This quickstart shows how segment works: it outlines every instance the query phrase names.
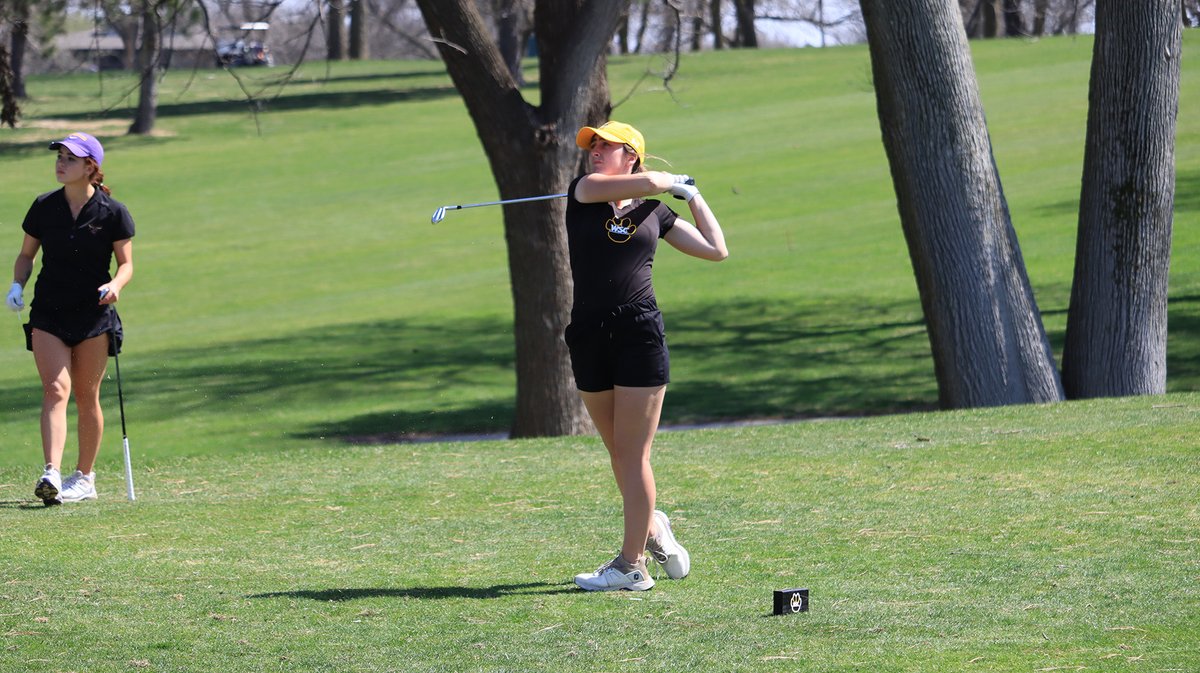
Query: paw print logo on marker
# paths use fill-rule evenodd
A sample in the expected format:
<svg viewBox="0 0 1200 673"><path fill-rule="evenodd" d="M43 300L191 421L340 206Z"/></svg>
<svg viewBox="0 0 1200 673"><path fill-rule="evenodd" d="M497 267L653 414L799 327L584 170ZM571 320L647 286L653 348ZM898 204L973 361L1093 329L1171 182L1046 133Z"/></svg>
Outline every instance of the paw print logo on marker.
<svg viewBox="0 0 1200 673"><path fill-rule="evenodd" d="M638 225L632 223L631 218L619 218L613 217L606 221L605 226L607 233L609 239L616 243L625 243L629 241L637 231Z"/></svg>

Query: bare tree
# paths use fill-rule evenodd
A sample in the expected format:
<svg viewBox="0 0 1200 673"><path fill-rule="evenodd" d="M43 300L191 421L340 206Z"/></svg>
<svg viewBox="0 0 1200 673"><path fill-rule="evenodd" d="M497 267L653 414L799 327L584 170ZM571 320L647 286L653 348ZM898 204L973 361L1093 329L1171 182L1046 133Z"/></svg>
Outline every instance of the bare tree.
<svg viewBox="0 0 1200 673"><path fill-rule="evenodd" d="M135 118L128 131L132 134L150 134L156 121L158 89L161 72L161 43L163 22L160 12L168 0L141 0L140 4L142 21L141 44L138 53L140 76L139 99Z"/></svg>
<svg viewBox="0 0 1200 673"><path fill-rule="evenodd" d="M624 7L623 0L538 0L535 9L535 31L539 40L539 105L527 103L472 0L418 0L420 11L476 127L503 199L564 191L580 160L573 136L579 127L605 120L610 110L605 57ZM504 209L505 235L513 296L517 391L513 436L579 434L592 429L574 386L567 349L561 335L570 311L572 288L564 228L565 204L560 200L506 205Z"/></svg>
<svg viewBox="0 0 1200 673"><path fill-rule="evenodd" d="M392 46L399 56L435 59L439 57L428 38L426 29L419 19L413 23L407 20L406 10L409 5L409 0L373 0L369 4L369 9L376 20L390 33L390 37L399 38L399 42ZM387 42L396 42L390 38Z"/></svg>
<svg viewBox="0 0 1200 673"><path fill-rule="evenodd" d="M1020 252L996 168L963 23L954 0L860 0L868 38L882 134L929 335L942 407L955 408L1063 400L1063 391Z"/></svg>
<svg viewBox="0 0 1200 673"><path fill-rule="evenodd" d="M1166 385L1167 294L1173 218L1175 129L1179 98L1182 27L1181 0L1098 0L1075 268L1063 359L1063 384L1070 398L1164 393Z"/></svg>

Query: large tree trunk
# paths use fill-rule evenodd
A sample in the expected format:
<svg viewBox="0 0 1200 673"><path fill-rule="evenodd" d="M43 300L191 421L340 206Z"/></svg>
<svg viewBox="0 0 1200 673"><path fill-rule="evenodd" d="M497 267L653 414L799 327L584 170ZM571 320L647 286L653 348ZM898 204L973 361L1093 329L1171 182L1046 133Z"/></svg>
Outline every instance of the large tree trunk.
<svg viewBox="0 0 1200 673"><path fill-rule="evenodd" d="M573 137L580 126L604 121L610 108L604 57L620 16L622 0L547 0L536 4L534 28L539 40L540 106L534 107L526 102L471 0L417 0L422 15L474 123L495 176L502 199L564 192L580 161ZM575 387L562 333L569 318L573 290L564 228L565 204L562 199L504 206L505 231L514 304L517 392L513 437L580 434L593 429Z"/></svg>
<svg viewBox="0 0 1200 673"><path fill-rule="evenodd" d="M882 133L931 344L942 407L957 408L1059 400L1064 397L1050 348L1024 267L994 161L965 33L956 0L862 0Z"/></svg>
<svg viewBox="0 0 1200 673"><path fill-rule="evenodd" d="M1098 0L1075 268L1063 359L1063 384L1069 398L1164 393L1166 384L1167 299L1175 182L1174 147L1179 96L1182 28L1179 0Z"/></svg>
<svg viewBox="0 0 1200 673"><path fill-rule="evenodd" d="M157 99L161 50L161 29L157 3L153 0L143 0L142 11L142 43L138 53L140 76L139 100L135 118L128 132L132 134L148 134L152 132L156 121Z"/></svg>

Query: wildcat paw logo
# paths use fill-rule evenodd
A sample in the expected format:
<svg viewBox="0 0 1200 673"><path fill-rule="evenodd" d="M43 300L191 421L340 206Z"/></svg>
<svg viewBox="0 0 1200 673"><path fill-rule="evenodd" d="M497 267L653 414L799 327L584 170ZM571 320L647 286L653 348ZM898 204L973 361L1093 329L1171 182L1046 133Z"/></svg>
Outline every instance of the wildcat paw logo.
<svg viewBox="0 0 1200 673"><path fill-rule="evenodd" d="M605 226L608 238L615 243L625 243L629 241L637 231L638 225L632 223L631 218L619 218L613 217L606 221Z"/></svg>

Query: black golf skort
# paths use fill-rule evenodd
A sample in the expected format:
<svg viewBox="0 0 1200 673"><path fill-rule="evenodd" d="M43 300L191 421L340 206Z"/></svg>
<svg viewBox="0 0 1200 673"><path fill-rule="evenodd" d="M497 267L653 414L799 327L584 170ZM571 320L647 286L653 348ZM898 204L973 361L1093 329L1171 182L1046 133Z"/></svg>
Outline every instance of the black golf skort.
<svg viewBox="0 0 1200 673"><path fill-rule="evenodd" d="M622 305L604 313L587 315L573 314L571 324L565 329L564 338L569 348L573 372L578 390L586 392L599 392L610 390L615 386L632 387L656 387L669 383L669 357L662 315L653 299Z"/></svg>

